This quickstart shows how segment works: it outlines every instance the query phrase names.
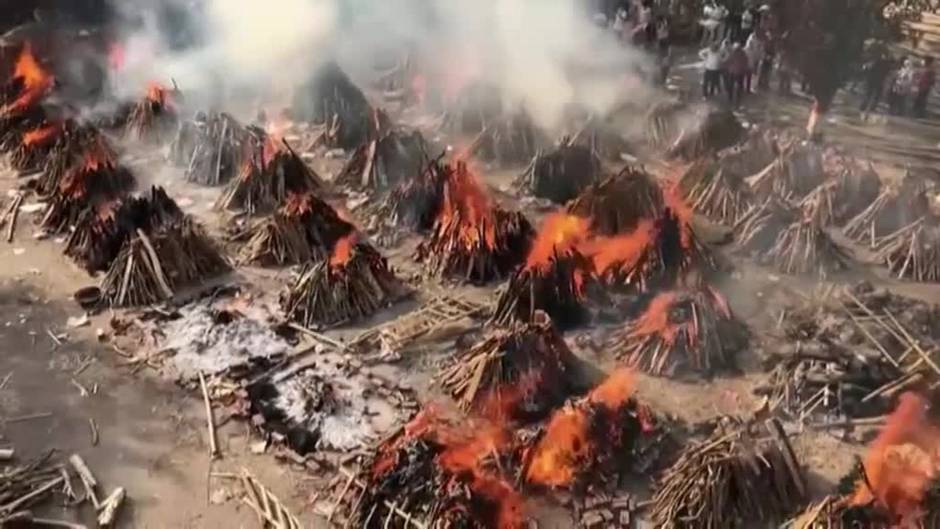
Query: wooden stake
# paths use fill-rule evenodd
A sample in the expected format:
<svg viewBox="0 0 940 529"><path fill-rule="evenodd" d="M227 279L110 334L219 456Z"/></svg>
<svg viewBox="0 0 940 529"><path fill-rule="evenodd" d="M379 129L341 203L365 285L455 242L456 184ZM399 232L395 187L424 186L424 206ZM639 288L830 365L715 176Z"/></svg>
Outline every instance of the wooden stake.
<svg viewBox="0 0 940 529"><path fill-rule="evenodd" d="M205 378L201 370L198 373L198 374L205 407L207 422L207 426L209 438L210 457L215 457L219 454L217 443L216 431L215 427L212 407L210 398L206 384Z"/></svg>

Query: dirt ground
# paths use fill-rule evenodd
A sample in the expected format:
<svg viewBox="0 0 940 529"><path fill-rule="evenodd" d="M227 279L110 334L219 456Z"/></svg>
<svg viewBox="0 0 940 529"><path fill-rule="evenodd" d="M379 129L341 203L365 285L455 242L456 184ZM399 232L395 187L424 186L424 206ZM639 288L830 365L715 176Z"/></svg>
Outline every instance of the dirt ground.
<svg viewBox="0 0 940 529"><path fill-rule="evenodd" d="M255 514L231 498L232 485L223 477L210 477L210 472L225 474L247 468L292 508L308 526L317 526L308 504L308 481L317 477L266 454L252 455L248 447L254 439L246 424L232 419L219 428L222 457L210 465L204 411L200 397L148 372L121 365L123 359L96 337L96 328L107 328L108 313L92 318L89 325L70 329L66 321L83 313L70 297L77 288L96 283L61 254L61 241L33 239L35 228L30 215L23 214L12 243L0 243L0 446L13 446L23 459L54 449L67 456L76 452L84 457L106 491L122 485L130 497L118 527L147 529L259 527ZM684 382L640 376L638 396L658 411L695 424L725 414L748 416L758 404L751 390L760 376L764 341L782 304L819 296L826 284L781 276L755 266L736 262L735 271L717 286L728 296L735 312L751 326L756 338L738 376ZM908 165L932 169L937 160L940 124L892 118L861 123L851 109L851 94L840 103L826 125L827 138L872 158L884 176L900 172ZM812 487L818 494L829 490L864 448L821 432L806 432L795 437L794 445L810 472ZM158 169L146 160L139 162L147 183L163 184L182 205L218 231L223 221L209 210L217 190L199 189L183 184L177 172ZM809 105L799 96L786 99L753 99L741 112L746 121L803 124ZM889 280L880 268L865 263L830 281L841 285L865 279L932 302L940 302L940 285L912 285ZM285 274L248 271L238 277L259 291L274 292L285 282ZM427 374L418 362L388 372L427 388ZM484 301L492 291L430 284L422 296L455 291ZM390 260L407 276L414 270L407 245L389 254ZM600 352L573 346L579 356L605 370L614 364ZM515 171L489 171L483 176L496 188L504 187ZM695 71L678 68L675 82L694 90ZM74 519L74 510L51 506L44 514L61 519ZM0 180L0 196L17 185L9 173ZM93 526L93 514L87 507L76 520ZM335 164L316 162L323 175L335 171ZM97 444L93 443L92 420L97 431ZM567 336L572 345L579 332ZM356 329L337 334L346 337Z"/></svg>

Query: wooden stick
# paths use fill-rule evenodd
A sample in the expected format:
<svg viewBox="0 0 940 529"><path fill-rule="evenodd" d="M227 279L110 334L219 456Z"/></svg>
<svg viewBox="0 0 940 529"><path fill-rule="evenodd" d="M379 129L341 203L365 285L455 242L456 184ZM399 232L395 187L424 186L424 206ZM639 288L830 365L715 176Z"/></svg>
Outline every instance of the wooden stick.
<svg viewBox="0 0 940 529"><path fill-rule="evenodd" d="M17 194L17 195L11 207L9 214L10 219L7 232L7 243L12 242L13 238L19 211L23 198L23 194Z"/></svg>
<svg viewBox="0 0 940 529"><path fill-rule="evenodd" d="M76 453L69 457L69 462L79 477L86 492L86 496L91 499L96 510L100 509L100 504L96 495L95 488L98 484L97 480L81 456Z"/></svg>
<svg viewBox="0 0 940 529"><path fill-rule="evenodd" d="M158 283L165 296L167 299L172 298L174 294L168 283L156 252L150 240L144 232L139 228L135 231L140 238L150 259Z"/></svg>
<svg viewBox="0 0 940 529"><path fill-rule="evenodd" d="M28 504L33 499L44 494L57 486L61 485L65 482L65 478L60 476L47 482L43 485L29 493L7 504L0 507L0 512L12 512L17 510L20 506Z"/></svg>
<svg viewBox="0 0 940 529"><path fill-rule="evenodd" d="M92 446L97 446L99 442L99 432L95 421L93 418L89 418L88 421L90 429L91 435L91 440Z"/></svg>
<svg viewBox="0 0 940 529"><path fill-rule="evenodd" d="M98 524L102 527L108 527L112 525L115 520L118 511L124 501L127 493L123 487L117 487L102 503L98 516Z"/></svg>
<svg viewBox="0 0 940 529"><path fill-rule="evenodd" d="M217 440L212 407L210 398L206 384L205 378L201 370L198 373L198 374L205 407L207 422L207 426L209 438L209 453L211 457L215 457L219 454Z"/></svg>
<svg viewBox="0 0 940 529"><path fill-rule="evenodd" d="M408 513L400 509L393 503L383 499L383 504L392 512L402 517L407 521L408 521L417 529L428 529L428 527L423 523L416 520ZM367 485L360 480L355 478L355 474L351 471L344 467L339 467L339 471L345 476L354 478L353 484L361 488L366 489Z"/></svg>

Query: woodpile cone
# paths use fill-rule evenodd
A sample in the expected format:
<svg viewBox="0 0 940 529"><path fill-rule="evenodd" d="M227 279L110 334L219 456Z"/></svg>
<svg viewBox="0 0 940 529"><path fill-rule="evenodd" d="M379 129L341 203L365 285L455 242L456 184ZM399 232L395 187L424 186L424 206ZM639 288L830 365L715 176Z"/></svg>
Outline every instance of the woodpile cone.
<svg viewBox="0 0 940 529"><path fill-rule="evenodd" d="M741 175L735 173L719 159L715 160L706 158L693 163L685 172L679 182L679 188L684 199L694 210L713 221L732 226L754 206L754 197Z"/></svg>
<svg viewBox="0 0 940 529"><path fill-rule="evenodd" d="M876 251L876 258L887 266L893 276L918 282L940 282L940 221L930 213L920 219L878 240Z"/></svg>
<svg viewBox="0 0 940 529"><path fill-rule="evenodd" d="M365 318L402 299L409 291L397 278L385 259L379 252L366 242L358 240L357 234L351 234L337 241L329 258L308 263L300 271L288 289L281 295L281 306L287 318L306 327L321 328L336 326Z"/></svg>
<svg viewBox="0 0 940 529"><path fill-rule="evenodd" d="M395 129L380 137L367 142L357 147L347 163L334 181L335 184L354 189L371 192L383 192L393 188L402 182L413 179L420 174L426 163L428 145L419 131L407 132Z"/></svg>
<svg viewBox="0 0 940 529"><path fill-rule="evenodd" d="M544 136L527 112L521 108L507 113L490 122L486 126L471 143L467 151L469 155L482 160L496 163L500 165L515 165L530 162L547 142Z"/></svg>
<svg viewBox="0 0 940 529"><path fill-rule="evenodd" d="M745 136L746 132L731 110L724 110L702 109L697 115L693 125L681 129L678 136L667 149L666 155L670 158L677 158L688 161L695 160L707 155L714 154L741 141Z"/></svg>
<svg viewBox="0 0 940 529"><path fill-rule="evenodd" d="M735 224L733 230L737 251L756 257L766 255L771 249L780 233L799 218L800 211L789 202L774 195L767 198L747 211Z"/></svg>
<svg viewBox="0 0 940 529"><path fill-rule="evenodd" d="M21 174L28 174L42 171L55 146L57 138L61 135L63 128L63 123L48 123L24 133L20 143L9 156L10 166Z"/></svg>
<svg viewBox="0 0 940 529"><path fill-rule="evenodd" d="M179 90L175 88L168 88L152 82L148 87L146 95L131 108L125 128L125 135L137 140L154 143L161 143L171 139L177 130L179 119L176 108L177 102L182 96Z"/></svg>
<svg viewBox="0 0 940 529"><path fill-rule="evenodd" d="M568 204L567 211L571 214L592 220L592 231L602 235L616 235L634 230L642 219L656 219L661 216L664 208L663 192L653 177L640 168L627 166L617 175L606 179L585 189L580 195Z"/></svg>
<svg viewBox="0 0 940 529"><path fill-rule="evenodd" d="M219 186L227 183L236 176L245 164L245 154L251 147L252 133L231 116L224 112L198 113L195 118L182 123L170 147L170 160L178 166L184 168L186 181L207 186Z"/></svg>
<svg viewBox="0 0 940 529"><path fill-rule="evenodd" d="M798 200L804 197L825 181L826 177L824 169L822 149L816 145L808 142L798 141L791 141L788 146L783 147L778 157L760 172L749 178L750 185L758 197L766 198L772 195Z"/></svg>
<svg viewBox="0 0 940 529"><path fill-rule="evenodd" d="M578 196L586 187L598 181L602 170L600 161L589 147L572 143L572 138L564 138L555 149L547 152L539 151L526 169L514 183L515 187L536 197L546 199L558 204L564 204Z"/></svg>
<svg viewBox="0 0 940 529"><path fill-rule="evenodd" d="M929 206L924 181L907 175L899 185L886 186L871 204L846 223L843 229L846 236L859 243L867 245L871 248L876 248L883 237L890 236L906 226L910 225L929 213Z"/></svg>
<svg viewBox="0 0 940 529"><path fill-rule="evenodd" d="M491 331L480 342L456 354L448 366L436 377L442 388L454 398L462 409L480 414L490 413L498 410L517 420L530 420L540 418L559 405L572 393L571 372L576 360L562 337L555 329L547 314L538 312L533 323L518 323Z"/></svg>
<svg viewBox="0 0 940 529"><path fill-rule="evenodd" d="M448 175L445 169L447 165L442 162L443 154L436 159L429 161L420 173L401 182L367 212L370 217L369 230L377 232L385 230L404 230L420 233L430 230L435 224L444 196L444 191Z"/></svg>

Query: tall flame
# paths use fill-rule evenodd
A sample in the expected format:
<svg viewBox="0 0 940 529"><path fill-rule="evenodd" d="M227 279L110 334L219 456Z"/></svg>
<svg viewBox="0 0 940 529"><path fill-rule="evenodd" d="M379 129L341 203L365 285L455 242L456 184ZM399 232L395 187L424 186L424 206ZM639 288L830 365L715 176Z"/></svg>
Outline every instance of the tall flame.
<svg viewBox="0 0 940 529"><path fill-rule="evenodd" d="M459 161L449 175L445 183L443 201L439 219L442 225L447 225L452 222L457 222L458 240L469 249L481 246L492 249L496 248L496 222L488 196L473 174L465 161Z"/></svg>
<svg viewBox="0 0 940 529"><path fill-rule="evenodd" d="M13 77L22 83L22 88L17 98L12 102L0 108L0 115L9 115L22 112L30 108L40 100L53 85L53 77L42 68L34 55L30 44L26 42L19 56L15 66Z"/></svg>
<svg viewBox="0 0 940 529"><path fill-rule="evenodd" d="M22 144L27 147L36 146L43 146L56 137L62 129L62 125L58 123L34 129L27 132L23 135Z"/></svg>
<svg viewBox="0 0 940 529"><path fill-rule="evenodd" d="M591 420L588 409L583 406L567 406L553 415L543 436L536 445L526 473L526 480L530 483L553 487L560 487L572 484L585 463L597 452L597 440L590 436ZM585 398L589 404L597 405L611 412L615 411L629 399L634 390L634 375L629 369L621 369L614 372Z"/></svg>
<svg viewBox="0 0 940 529"><path fill-rule="evenodd" d="M692 223L694 215L694 211L683 198L680 188L676 181L666 186L663 193L664 200L666 207L675 217L678 222L680 231L680 244L685 249L690 249L692 246Z"/></svg>
<svg viewBox="0 0 940 529"><path fill-rule="evenodd" d="M928 422L927 413L928 405L924 398L912 393L902 394L897 408L892 414L877 438L873 442L864 461L865 480L861 480L851 500L852 505L866 505L874 501L896 517L901 527L911 524L921 513L922 503L931 482L937 477L940 449L940 428Z"/></svg>
<svg viewBox="0 0 940 529"><path fill-rule="evenodd" d="M583 246L582 253L593 261L594 267L599 273L629 268L638 262L646 250L654 241L656 233L653 221L645 219L640 221L634 231L630 233L611 237L599 237L587 242Z"/></svg>
<svg viewBox="0 0 940 529"><path fill-rule="evenodd" d="M555 255L563 255L574 250L590 236L590 221L584 218L560 212L556 212L546 217L534 241L526 262L526 269L543 269L549 265Z"/></svg>

